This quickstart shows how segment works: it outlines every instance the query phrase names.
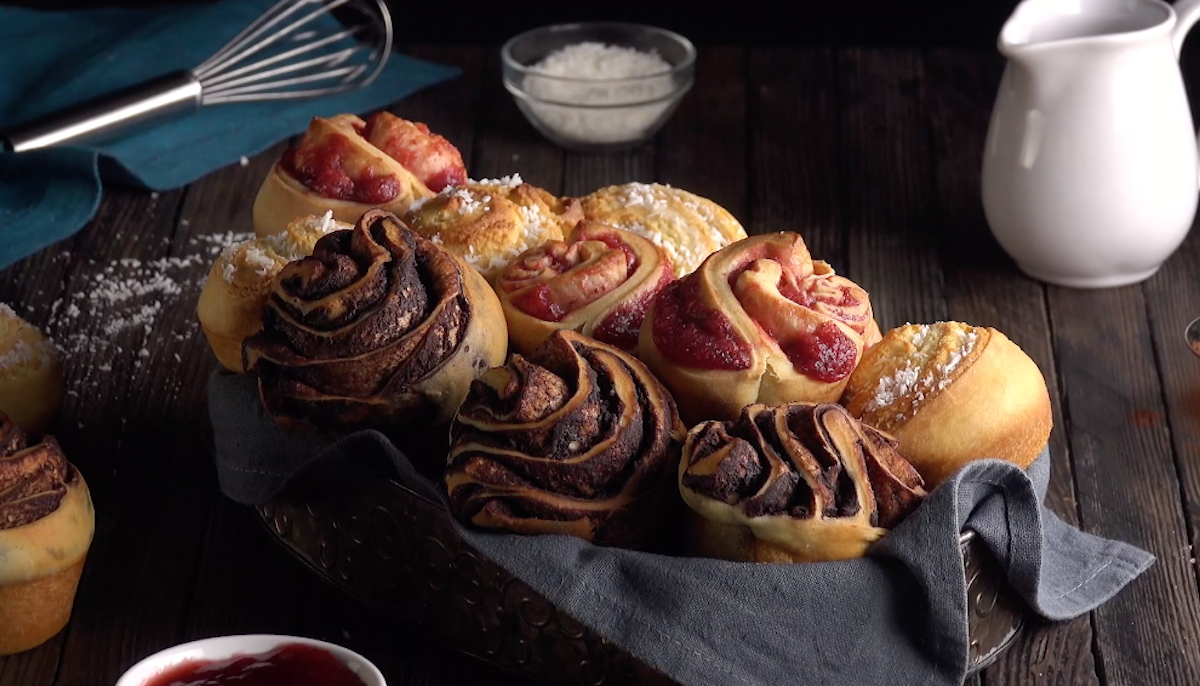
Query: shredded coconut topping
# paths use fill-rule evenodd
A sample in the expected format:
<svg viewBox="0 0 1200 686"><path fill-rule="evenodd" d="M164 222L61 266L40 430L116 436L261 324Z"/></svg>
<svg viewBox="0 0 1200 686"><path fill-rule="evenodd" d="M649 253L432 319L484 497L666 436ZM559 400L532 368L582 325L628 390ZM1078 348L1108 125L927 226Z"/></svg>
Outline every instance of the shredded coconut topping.
<svg viewBox="0 0 1200 686"><path fill-rule="evenodd" d="M947 387L952 381L952 373L971 353L978 339L978 333L969 330L965 331L954 328L953 332L957 339L944 343L948 350L946 360L926 367L916 366L910 361L901 369L896 370L893 374L879 379L873 396L866 406L866 411L874 411L891 405L905 398L911 399L911 411L915 412L930 395ZM928 325L919 325L915 329L910 342L919 350L928 344L939 345L940 340L930 339L936 332ZM906 416L901 412L896 418L901 421ZM947 328L943 326L938 328L945 335ZM922 376L921 371L927 372Z"/></svg>
<svg viewBox="0 0 1200 686"><path fill-rule="evenodd" d="M673 105L673 99L666 97L676 90L669 63L654 51L647 52L595 42L583 42L566 46L553 52L529 68L533 73L525 77L522 86L533 99L526 104L537 119L564 138L591 143L616 143L640 139L649 133Z"/></svg>
<svg viewBox="0 0 1200 686"><path fill-rule="evenodd" d="M467 184L476 185L498 186L512 189L524 183L519 173L508 175L495 179L468 180Z"/></svg>

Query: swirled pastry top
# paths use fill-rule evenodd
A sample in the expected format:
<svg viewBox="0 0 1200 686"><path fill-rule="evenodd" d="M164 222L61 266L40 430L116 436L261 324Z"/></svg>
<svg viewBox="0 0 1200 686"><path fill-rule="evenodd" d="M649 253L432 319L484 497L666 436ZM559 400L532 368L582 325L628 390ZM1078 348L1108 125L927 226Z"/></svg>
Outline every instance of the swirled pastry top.
<svg viewBox="0 0 1200 686"><path fill-rule="evenodd" d="M796 400L814 402L837 401L864 349L880 337L866 291L838 274L824 261L813 260L799 234L782 232L744 239L710 256L697 271L667 286L659 295L640 333L639 356L663 379L679 401L685 421L694 422L704 419L733 419L747 403L760 402L773 405Z"/></svg>
<svg viewBox="0 0 1200 686"><path fill-rule="evenodd" d="M46 437L31 446L24 431L9 419L4 413L0 412L0 530L27 525L48 515L56 510L67 492L67 485L72 476L70 465L53 437Z"/></svg>
<svg viewBox="0 0 1200 686"><path fill-rule="evenodd" d="M414 204L405 216L405 220L414 230L461 257L489 278L522 253L548 241L561 241L583 216L577 200L556 197L543 189L524 183L518 174L499 179L470 181L465 185L446 189L434 197Z"/></svg>
<svg viewBox="0 0 1200 686"><path fill-rule="evenodd" d="M276 277L263 317L263 331L246 340L244 352L247 371L260 376L260 390L265 406L282 421L336 428L384 424L401 420L411 423L446 421L465 394L468 382L507 345L500 305L487 283L457 258L408 229L391 213L374 209L364 214L353 230L332 232L317 242L312 256L287 264Z"/></svg>
<svg viewBox="0 0 1200 686"><path fill-rule="evenodd" d="M412 199L431 196L433 192L407 168L371 143L366 137L366 122L354 115L338 115L331 118L314 118L296 145L286 150L276 168L322 198L349 201L369 205L383 205L400 198Z"/></svg>
<svg viewBox="0 0 1200 686"><path fill-rule="evenodd" d="M558 330L529 359L514 353L507 365L491 369L475 381L452 426L452 442L445 479L452 511L462 520L479 527L527 533L565 533L607 545L638 546L654 534L663 507L673 500L671 484L684 430L671 397L640 362L620 350L569 330Z"/></svg>
<svg viewBox="0 0 1200 686"><path fill-rule="evenodd" d="M756 537L796 560L829 560L856 557L919 504L925 495L919 473L900 455L894 438L853 418L840 404L793 403L774 407L756 404L745 407L737 421L704 421L689 432L679 468L679 490L686 503L702 517L721 524L745 527Z"/></svg>
<svg viewBox="0 0 1200 686"><path fill-rule="evenodd" d="M310 255L319 239L332 231L350 229L351 225L333 219L331 210L320 216L304 216L289 222L284 231L240 242L225 249L214 263L197 302L197 315L202 329L218 361L226 368L236 372L242 372L242 344L245 338L261 329L263 307L268 298L274 277L288 263Z"/></svg>
<svg viewBox="0 0 1200 686"><path fill-rule="evenodd" d="M911 324L890 330L879 343L866 352L846 385L843 402L853 415L890 433L900 440L906 455L930 485L942 482L968 461L985 458L1006 459L1026 469L1044 449L1052 429L1052 408L1045 380L1036 363L1001 332L991 327L978 327L959 322L939 322L932 324Z"/></svg>
<svg viewBox="0 0 1200 686"><path fill-rule="evenodd" d="M629 351L635 349L641 324L653 299L674 277L665 252L644 237L585 219L577 224L564 241L550 241L523 253L503 270L495 282L509 325L511 342L519 352L530 353L556 329L571 329Z"/></svg>
<svg viewBox="0 0 1200 686"><path fill-rule="evenodd" d="M747 237L745 230L733 215L715 202L684 190L661 184L629 183L602 188L584 197L580 200L585 218L639 234L664 248L678 277L692 272L712 253L736 241Z"/></svg>

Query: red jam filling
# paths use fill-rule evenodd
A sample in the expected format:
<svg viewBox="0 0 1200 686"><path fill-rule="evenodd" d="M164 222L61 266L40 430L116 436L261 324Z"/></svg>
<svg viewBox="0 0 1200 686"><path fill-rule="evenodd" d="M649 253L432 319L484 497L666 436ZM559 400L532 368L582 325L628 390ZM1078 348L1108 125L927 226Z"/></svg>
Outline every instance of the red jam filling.
<svg viewBox="0 0 1200 686"><path fill-rule="evenodd" d="M593 338L626 350L631 350L635 348L638 340L640 329L648 309L662 289L675 279L670 267L666 267L657 284L639 299L621 304L596 326L592 333Z"/></svg>
<svg viewBox="0 0 1200 686"><path fill-rule="evenodd" d="M345 171L343 165L345 158L352 150L349 141L343 134L330 134L319 145L303 149L289 148L281 159L281 167L305 186L323 197L375 205L387 203L395 198L400 192L400 182L392 175L377 175L373 168L367 167L360 178L352 179Z"/></svg>
<svg viewBox="0 0 1200 686"><path fill-rule="evenodd" d="M816 331L808 335L795 335L787 340L780 342L780 347L797 371L815 380L827 383L836 382L846 377L853 371L858 353L856 344L833 322L827 321L819 326Z"/></svg>
<svg viewBox="0 0 1200 686"><path fill-rule="evenodd" d="M176 665L148 680L143 686L269 686L364 686L364 681L330 652L319 647L300 644L287 644L266 653L249 655L240 655L224 660L192 660Z"/></svg>
<svg viewBox="0 0 1200 686"><path fill-rule="evenodd" d="M720 370L742 370L751 367L752 358L750 346L736 334L729 319L721 312L697 306L698 280L685 278L667 285L655 301L655 314L652 325L653 342L666 358L686 367Z"/></svg>
<svg viewBox="0 0 1200 686"><path fill-rule="evenodd" d="M444 137L432 132L426 124L400 119L384 112L378 112L368 119L366 128L369 140L415 175L432 191L439 192L449 187L464 185L467 181L467 175L460 151Z"/></svg>
<svg viewBox="0 0 1200 686"><path fill-rule="evenodd" d="M531 287L512 298L513 305L523 312L544 321L559 322L568 312L555 300L550 284L543 282Z"/></svg>

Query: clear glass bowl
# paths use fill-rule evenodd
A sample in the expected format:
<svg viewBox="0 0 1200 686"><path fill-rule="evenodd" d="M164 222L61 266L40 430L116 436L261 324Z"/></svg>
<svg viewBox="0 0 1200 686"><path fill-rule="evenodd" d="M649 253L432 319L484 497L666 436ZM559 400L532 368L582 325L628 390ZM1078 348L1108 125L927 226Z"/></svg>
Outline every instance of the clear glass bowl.
<svg viewBox="0 0 1200 686"><path fill-rule="evenodd" d="M693 83L696 50L688 39L674 32L646 25L611 22L589 22L545 26L519 34L505 43L501 50L503 82L524 115L536 129L553 142L566 148L591 152L627 149L638 145L653 137L669 118ZM656 53L671 66L668 71L631 78L572 78L548 75L530 68L554 51L581 42L592 42Z"/></svg>

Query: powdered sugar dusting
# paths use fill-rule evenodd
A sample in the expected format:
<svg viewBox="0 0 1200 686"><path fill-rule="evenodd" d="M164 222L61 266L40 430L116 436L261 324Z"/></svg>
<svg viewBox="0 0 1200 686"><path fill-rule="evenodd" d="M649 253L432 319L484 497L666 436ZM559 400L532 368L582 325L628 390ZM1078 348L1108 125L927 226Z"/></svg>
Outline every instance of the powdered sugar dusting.
<svg viewBox="0 0 1200 686"><path fill-rule="evenodd" d="M191 316L164 325L163 312L178 308L177 302L195 302L207 276L208 266L216 256L236 244L252 238L254 234L231 232L199 235L187 241L182 255L150 260L123 258L85 275L82 283L76 284L68 295L52 304L48 330L68 329L77 332L60 338L58 346L67 363L75 356L92 356L96 363L91 367L101 375L87 374L83 383L98 387L107 372L111 372L116 358L131 355L134 369L150 362L151 352L147 343L150 339L172 337L180 341L193 339L198 333L198 322ZM128 349L130 337L142 343L136 348ZM82 317L88 322L80 326Z"/></svg>

